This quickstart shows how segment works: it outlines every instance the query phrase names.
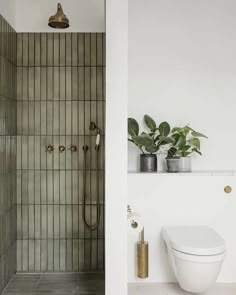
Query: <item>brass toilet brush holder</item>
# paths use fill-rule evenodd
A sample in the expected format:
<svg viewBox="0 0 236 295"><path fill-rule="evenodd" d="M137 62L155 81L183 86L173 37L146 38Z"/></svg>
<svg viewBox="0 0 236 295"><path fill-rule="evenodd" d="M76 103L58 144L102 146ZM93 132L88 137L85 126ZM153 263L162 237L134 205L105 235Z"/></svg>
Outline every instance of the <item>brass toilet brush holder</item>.
<svg viewBox="0 0 236 295"><path fill-rule="evenodd" d="M137 277L141 278L143 279L148 277L149 275L149 266L148 262L149 254L149 244L144 239L144 227L143 230L141 232L141 240L137 242Z"/></svg>

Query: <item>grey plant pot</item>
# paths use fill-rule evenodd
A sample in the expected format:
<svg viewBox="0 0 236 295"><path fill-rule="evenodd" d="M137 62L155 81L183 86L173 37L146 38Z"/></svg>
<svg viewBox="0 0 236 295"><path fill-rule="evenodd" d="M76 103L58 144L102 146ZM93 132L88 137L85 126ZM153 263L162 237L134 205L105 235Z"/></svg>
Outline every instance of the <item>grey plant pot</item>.
<svg viewBox="0 0 236 295"><path fill-rule="evenodd" d="M156 154L140 154L140 171L143 172L156 172L157 170L157 158Z"/></svg>
<svg viewBox="0 0 236 295"><path fill-rule="evenodd" d="M167 164L167 170L168 172L173 173L179 172L180 160L179 158L166 158Z"/></svg>
<svg viewBox="0 0 236 295"><path fill-rule="evenodd" d="M191 172L191 157L189 156L185 156L187 157L180 157L180 162L179 171L182 172Z"/></svg>

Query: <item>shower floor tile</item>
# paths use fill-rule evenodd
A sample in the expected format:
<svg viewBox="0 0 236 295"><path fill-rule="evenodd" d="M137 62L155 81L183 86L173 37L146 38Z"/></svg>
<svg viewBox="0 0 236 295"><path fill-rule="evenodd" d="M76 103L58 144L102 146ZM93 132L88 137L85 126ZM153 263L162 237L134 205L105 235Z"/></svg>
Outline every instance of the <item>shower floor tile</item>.
<svg viewBox="0 0 236 295"><path fill-rule="evenodd" d="M17 274L13 276L7 287L1 295L104 295L105 293L105 282L105 277L103 273L86 273L76 274Z"/></svg>

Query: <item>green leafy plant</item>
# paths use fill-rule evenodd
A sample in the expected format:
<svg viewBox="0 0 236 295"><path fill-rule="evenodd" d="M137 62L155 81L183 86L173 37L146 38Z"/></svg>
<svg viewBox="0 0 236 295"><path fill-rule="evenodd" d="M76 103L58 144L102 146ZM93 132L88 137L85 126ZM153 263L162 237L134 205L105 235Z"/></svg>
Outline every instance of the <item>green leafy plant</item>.
<svg viewBox="0 0 236 295"><path fill-rule="evenodd" d="M156 122L148 115L144 115L144 121L147 132L142 131L140 134L140 130L138 122L133 118L128 118L128 136L129 134L128 141L129 141L136 145L140 150L143 153L153 154L158 152L160 146L165 145L171 143L173 143L173 139L169 137L169 136L171 129L170 125L166 122L163 122L157 126Z"/></svg>
<svg viewBox="0 0 236 295"><path fill-rule="evenodd" d="M168 150L167 157L165 158L170 159L176 159L180 157L177 155L178 150L174 147L172 147Z"/></svg>
<svg viewBox="0 0 236 295"><path fill-rule="evenodd" d="M171 154L176 155L183 157L190 155L195 152L200 155L202 155L200 149L200 138L207 138L207 136L201 133L196 131L189 126L185 126L183 127L175 127L172 129L171 136L173 142L172 147L169 151L173 148L175 148L175 153L173 154L174 150L172 150Z"/></svg>

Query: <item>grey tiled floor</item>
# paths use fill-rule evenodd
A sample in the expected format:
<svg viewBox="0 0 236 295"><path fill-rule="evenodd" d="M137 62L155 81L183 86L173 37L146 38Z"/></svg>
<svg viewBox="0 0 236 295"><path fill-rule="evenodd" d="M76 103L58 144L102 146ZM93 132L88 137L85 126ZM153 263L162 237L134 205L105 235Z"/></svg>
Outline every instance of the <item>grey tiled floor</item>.
<svg viewBox="0 0 236 295"><path fill-rule="evenodd" d="M104 286L105 279L103 273L84 273L76 274L17 274L13 276L7 287L2 294L3 295L56 295L105 295Z"/></svg>

